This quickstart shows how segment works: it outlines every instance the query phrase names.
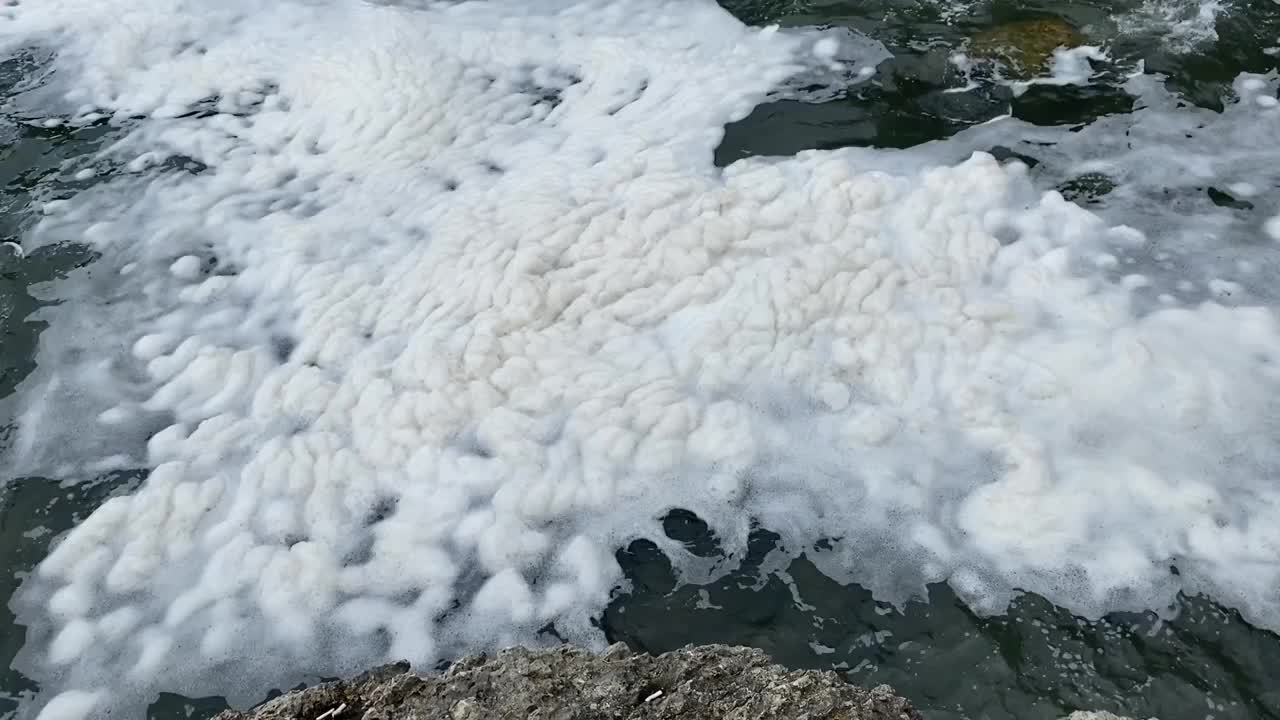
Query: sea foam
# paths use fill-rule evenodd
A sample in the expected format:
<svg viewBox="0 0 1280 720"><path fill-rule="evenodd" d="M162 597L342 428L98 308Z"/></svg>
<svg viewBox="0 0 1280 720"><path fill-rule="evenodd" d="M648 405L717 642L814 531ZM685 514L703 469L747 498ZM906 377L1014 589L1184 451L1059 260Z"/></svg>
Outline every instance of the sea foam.
<svg viewBox="0 0 1280 720"><path fill-rule="evenodd" d="M709 1L643 0L371 4L340 0L39 0L5 10L4 40L12 50L34 43L58 51L48 83L30 98L71 124L109 117L123 130L93 188L53 206L27 242L86 242L102 255L87 274L70 279L43 345L14 462L47 468L85 461L86 449L153 468L140 491L108 501L60 542L27 582L17 608L30 629L22 666L46 686L45 720L94 717L110 708L138 708L160 690L252 700L271 686L402 657L424 666L459 652L530 640L546 625L578 643L600 642L591 623L620 577L612 549L636 535L655 535L663 511L680 506L704 516L732 548L754 518L795 542L842 537L831 567L888 595L946 579L977 607L998 609L1015 587L1040 592L1080 612L1161 605L1182 587L1203 589L1280 628L1277 456L1280 337L1271 308L1209 299L1151 307L1107 263L1161 241L1034 188L1025 168L979 153L947 163L947 154L997 128L907 153L852 149L712 165L723 127L772 94L799 92L806 74L850 83L883 52L858 36L746 28ZM1255 105L1255 121L1276 124L1278 110Z"/></svg>

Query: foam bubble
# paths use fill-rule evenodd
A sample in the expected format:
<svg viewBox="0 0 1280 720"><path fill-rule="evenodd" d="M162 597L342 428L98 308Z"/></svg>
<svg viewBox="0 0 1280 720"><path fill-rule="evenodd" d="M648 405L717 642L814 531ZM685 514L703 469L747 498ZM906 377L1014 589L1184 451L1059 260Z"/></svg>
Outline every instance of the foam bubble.
<svg viewBox="0 0 1280 720"><path fill-rule="evenodd" d="M1264 232L1272 241L1280 242L1280 214L1264 222L1263 227Z"/></svg>
<svg viewBox="0 0 1280 720"><path fill-rule="evenodd" d="M60 694L53 698L42 710L36 720L86 720L100 704L104 694L72 690Z"/></svg>
<svg viewBox="0 0 1280 720"><path fill-rule="evenodd" d="M107 502L58 544L26 584L17 605L31 631L22 666L59 694L45 712L141 705L159 689L245 698L308 673L331 675L392 658L426 664L454 653L532 639L547 623L577 642L600 642L591 624L619 576L610 551L633 536L659 532L657 517L675 505L697 511L732 548L754 516L794 540L845 537L833 566L897 600L924 581L951 578L975 607L998 609L1015 587L1044 593L1080 612L1161 605L1182 583L1208 589L1274 628L1280 539L1274 516L1280 337L1271 309L1209 302L1140 308L1135 293L1160 281L1121 281L1125 253L1153 239L1032 187L1026 168L977 153L943 162L997 124L912 153L846 149L712 167L723 126L796 77L874 62L877 52L811 33L745 28L709 1L463 3L398 7L333 0L282 3L50 0L21 5L8 32L59 48L58 72L41 99L77 117L99 112L132 124L108 154L127 170L61 205L34 232L32 243L77 239L101 251L100 274L66 281L70 299L53 317L25 425L51 429L82 406L104 444L141 425L150 477L136 493ZM85 447L80 425L20 454L27 463ZM59 353L70 332L103 341L92 356ZM110 277L116 303L94 302L100 277Z"/></svg>
<svg viewBox="0 0 1280 720"><path fill-rule="evenodd" d="M1068 85L1087 85L1095 73L1092 62L1101 62L1109 59L1107 53L1099 46L1083 45L1071 48L1061 47L1054 49L1050 62L1048 75L1023 81L1012 81L1008 83L1015 95L1021 95L1031 87L1037 85L1063 86Z"/></svg>

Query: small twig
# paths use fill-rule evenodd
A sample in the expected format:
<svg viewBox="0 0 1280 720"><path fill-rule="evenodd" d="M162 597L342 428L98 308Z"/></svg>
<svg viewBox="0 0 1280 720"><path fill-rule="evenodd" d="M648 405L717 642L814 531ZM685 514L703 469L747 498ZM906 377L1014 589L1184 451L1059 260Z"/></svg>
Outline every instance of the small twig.
<svg viewBox="0 0 1280 720"><path fill-rule="evenodd" d="M664 690L657 690L644 699L644 703L648 703L659 698L664 694Z"/></svg>

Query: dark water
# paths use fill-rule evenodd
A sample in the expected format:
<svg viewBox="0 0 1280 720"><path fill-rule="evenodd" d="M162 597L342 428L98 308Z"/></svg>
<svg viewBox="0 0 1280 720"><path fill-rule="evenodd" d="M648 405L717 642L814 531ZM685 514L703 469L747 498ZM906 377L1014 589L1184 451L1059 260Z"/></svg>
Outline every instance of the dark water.
<svg viewBox="0 0 1280 720"><path fill-rule="evenodd" d="M1266 52L1280 38L1280 4L1265 0L1236 3L1218 17L1215 27L1219 40L1196 44L1193 51L1174 51L1160 34L1167 26L1145 33L1122 33L1115 18L1142 4L1135 2L975 2L970 5L904 0L880 3L850 2L843 0L724 0L721 4L747 23L793 26L822 25L852 27L884 43L895 57L879 66L876 78L840 99L820 104L784 101L762 105L746 119L729 126L716 160L722 165L750 155L789 155L805 149L830 149L849 146L906 147L944 137L1004 114L1041 125L1073 125L1133 109L1133 99L1114 82L1106 83L1108 67L1114 81L1141 62L1147 71L1167 76L1167 84L1193 105L1220 110L1239 72L1267 72L1277 67L1277 57ZM1105 46L1110 57L1096 82L1086 87L1034 87L1020 97L996 83L966 93L945 92L963 84L947 58L981 30L1020 21L1043 18L1061 18L1080 30L1085 41Z"/></svg>
<svg viewBox="0 0 1280 720"><path fill-rule="evenodd" d="M1078 618L1034 595L1021 596L1001 617L976 616L944 584L928 587L928 596L903 607L886 606L857 585L842 585L819 572L813 561L825 548L782 548L766 527L755 530L745 555L726 556L700 519L678 510L663 519L667 535L723 574L707 584L684 584L654 541L640 539L617 552L628 581L599 620L606 637L655 653L694 643L720 642L758 646L788 666L839 670L855 683L890 683L933 718L1053 718L1073 709L1107 709L1140 718L1280 718L1280 637L1244 623L1238 613L1200 597L1183 597L1159 619L1153 614L1118 614L1092 621ZM1133 109L1134 101L1120 86L1121 77L1139 66L1162 75L1187 104L1219 111L1237 73L1274 71L1277 57L1267 52L1280 39L1280 5L1269 0L1235 3L1217 18L1215 39L1170 48L1158 28L1135 32L1116 19L1141 3L1087 2L978 2L968 5L894 0L880 4L831 0L724 0L723 4L747 23L850 26L883 42L893 54L870 81L822 104L785 100L768 103L728 129L716 158L721 165L745 156L847 146L905 147L945 137L1006 113L1040 125L1074 125ZM1085 87L1034 87L1021 97L979 73L977 87L967 92L944 92L965 84L948 57L982 29L1046 16L1064 19L1110 52L1099 81ZM35 220L34 203L68 195L94 182L71 176L70 161L93 152L118 131L106 125L75 129L44 129L9 111L0 118L0 242L20 243ZM145 472L118 472L67 486L44 478L12 477L0 471L0 596L10 597L53 540L109 496L136 488ZM93 257L85 248L59 244L24 253L0 246L0 454L15 437L6 399L35 368L35 349L44 324L30 317L41 305L58 302L50 282L69 272L91 272ZM6 604L0 617L0 718L9 717L36 686L8 666L25 640ZM209 717L224 706L220 700L163 696L151 709L153 718ZM9 96L38 81L39 62L23 57L0 64L0 91ZM1105 177L1064 189L1082 204L1107 191Z"/></svg>
<svg viewBox="0 0 1280 720"><path fill-rule="evenodd" d="M1180 597L1174 618L1163 621L1151 614L1113 614L1095 622L1081 619L1035 595L1023 595L1000 617L977 617L945 584L930 585L927 597L898 608L875 600L865 588L841 585L821 573L807 555L780 563L770 561L793 555L778 547L778 535L757 528L744 557L724 559L731 572L709 584L678 584L670 563L650 540L637 540L617 555L634 590L618 598L605 613L604 626L610 638L650 652L663 652L690 643L732 642L760 647L783 665L838 670L859 684L889 683L915 702L930 718L1057 718L1077 708L1104 709L1137 717L1184 718L1267 718L1280 716L1280 693L1272 668L1280 667L1280 637L1244 623L1237 613L1203 598ZM665 519L666 531L696 555L715 557L718 550L703 524L689 513L677 512Z"/></svg>

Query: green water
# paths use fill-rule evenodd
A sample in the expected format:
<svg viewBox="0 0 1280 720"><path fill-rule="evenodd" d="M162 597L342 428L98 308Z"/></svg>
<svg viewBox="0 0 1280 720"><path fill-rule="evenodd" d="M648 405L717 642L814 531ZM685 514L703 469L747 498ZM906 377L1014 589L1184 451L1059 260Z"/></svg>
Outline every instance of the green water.
<svg viewBox="0 0 1280 720"><path fill-rule="evenodd" d="M759 646L788 666L838 669L857 683L891 683L932 717L1051 718L1076 708L1102 708L1144 718L1280 718L1280 686L1272 680L1280 661L1280 637L1248 625L1233 611L1204 598L1181 598L1166 621L1151 614L1110 616L1098 621L1081 620L1035 596L1023 596L1002 617L977 617L945 586L931 586L928 597L900 609L878 602L863 588L841 585L819 572L809 557L824 551L818 546L796 559L778 561L777 535L758 529L745 556L725 558L700 520L680 511L666 517L667 535L728 573L705 585L679 583L666 556L644 539L617 551L631 588L618 594L599 620L607 637L655 653L691 643L722 642ZM745 156L847 146L905 147L947 136L1006 113L1041 125L1073 125L1132 109L1135 101L1119 87L1122 76L1139 66L1162 74L1187 103L1218 110L1239 71L1271 72L1278 59L1268 51L1280 37L1280 5L1269 0L1233 3L1217 18L1216 38L1173 48L1159 33L1123 28L1116 18L1142 9L1142 3L1072 2L853 2L829 0L725 0L724 5L747 23L849 26L883 42L894 55L869 82L826 102L772 101L728 128L716 158L721 165ZM978 32L1016 20L1061 17L1111 53L1101 81L1085 87L1037 87L1020 96L978 71L978 87L966 93L945 92L965 83L948 58ZM72 130L39 128L8 111L0 119L0 240L21 244L40 202L69 195L95 181L74 179L71 163L109 142L116 130L106 125ZM0 595L10 597L53 540L106 498L136 488L144 472L118 472L66 486L43 478L6 476L0 468ZM0 454L15 438L11 395L33 369L42 322L32 316L42 305L58 302L56 279L70 272L91 272L93 256L83 247L58 245L22 253L0 246ZM151 718L209 717L224 705L218 700L164 696L152 707ZM13 670L0 671L0 718L11 717L35 685ZM17 94L38 74L38 63L27 57L0 64L0 93ZM6 607L0 615L0 663L7 669L26 637ZM1083 183L1069 193L1083 203L1104 189Z"/></svg>

